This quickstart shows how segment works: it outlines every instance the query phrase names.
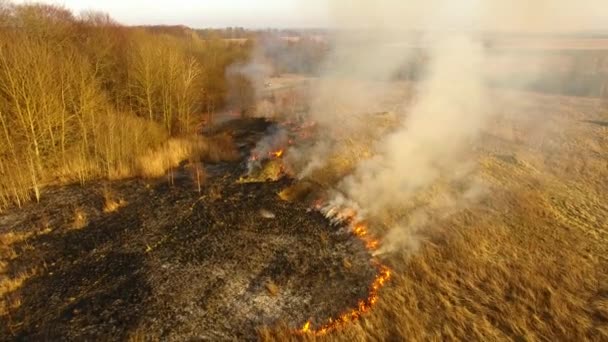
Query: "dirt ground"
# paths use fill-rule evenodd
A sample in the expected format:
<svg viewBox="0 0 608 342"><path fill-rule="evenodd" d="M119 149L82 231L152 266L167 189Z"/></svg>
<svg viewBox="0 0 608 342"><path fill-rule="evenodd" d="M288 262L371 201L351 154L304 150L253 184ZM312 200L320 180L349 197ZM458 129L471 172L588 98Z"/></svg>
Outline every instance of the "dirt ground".
<svg viewBox="0 0 608 342"><path fill-rule="evenodd" d="M310 210L306 203L290 203L279 200L277 193L291 182L288 178L273 182L243 184L236 182L245 170L243 163L207 165L207 180L200 192L185 168L175 173L172 186L166 179L146 183L138 180L46 189L42 202L0 215L2 243L2 312L0 316L0 340L150 340L247 340L256 339L256 328L287 322L296 330L309 320L321 322L357 305L358 301L367 298L368 288L376 273L369 254L361 242L343 229L331 225L320 213ZM270 124L262 120L240 120L215 129L229 131L235 136L244 157Z"/></svg>

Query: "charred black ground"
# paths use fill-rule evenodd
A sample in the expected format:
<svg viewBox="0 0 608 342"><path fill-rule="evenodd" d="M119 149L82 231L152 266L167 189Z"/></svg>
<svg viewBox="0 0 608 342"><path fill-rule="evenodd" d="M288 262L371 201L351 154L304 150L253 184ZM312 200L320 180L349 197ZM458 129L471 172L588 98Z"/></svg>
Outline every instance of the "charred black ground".
<svg viewBox="0 0 608 342"><path fill-rule="evenodd" d="M123 339L135 336L155 337L168 340L201 339L205 340L256 339L256 327L284 322L298 328L310 318L317 325L357 305L358 301L367 297L369 285L376 274L369 255L360 241L337 227L332 227L322 215L309 209L307 204L282 202L276 193L289 184L290 180L253 184L240 184L236 182L245 169L242 161L229 164L207 165L208 179L201 193L183 171L178 173L173 185L164 180L151 183L136 180L47 189L41 202L0 216L0 232L17 231L37 231L36 235L14 246L18 256L9 266L12 277L34 268L38 271L14 293L10 294L11 299L20 298L21 304L6 317L0 317L0 339L38 340L43 339L92 340ZM217 127L213 132L228 131L235 137L244 157L271 124L261 120L240 120ZM114 213L102 213L104 187L129 203ZM79 208L87 214L87 225L81 229L72 229L75 213Z"/></svg>

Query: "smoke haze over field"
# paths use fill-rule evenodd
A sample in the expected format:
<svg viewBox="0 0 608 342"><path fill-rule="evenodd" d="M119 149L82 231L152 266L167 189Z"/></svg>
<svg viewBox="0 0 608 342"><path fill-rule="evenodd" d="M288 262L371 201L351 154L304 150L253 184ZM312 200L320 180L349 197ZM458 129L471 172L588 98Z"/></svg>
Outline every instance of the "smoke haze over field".
<svg viewBox="0 0 608 342"><path fill-rule="evenodd" d="M526 0L431 0L417 3L391 0L381 0L372 2L363 0L332 0L330 4L330 12L334 20L333 25L338 28L426 29L431 30L454 29L467 29L488 31L547 32L558 32L607 29L608 13L605 2L601 0L585 0L581 1L561 0L543 0L531 2Z"/></svg>
<svg viewBox="0 0 608 342"><path fill-rule="evenodd" d="M413 103L407 106L400 117L398 127L389 134L378 138L373 144L373 157L360 162L352 173L337 185L338 193L331 205L356 207L362 217L381 220L389 212L402 208L419 193L427 190L440 180L457 181L465 185L458 194L452 194L444 211L459 207L479 191L470 171L473 164L472 148L490 113L484 105L487 100L486 88L487 76L486 52L475 31L559 32L592 29L602 20L607 7L602 1L590 0L576 3L568 0L543 1L531 3L527 1L486 1L476 0L448 1L432 0L417 4L395 0L366 1L336 0L330 3L335 28L339 29L321 81L313 99L311 117L320 125L320 139L305 153L299 151L294 155L307 160L300 176L304 178L327 163L324 156L334 155L341 139L362 137L369 128L369 120L357 113L373 113L376 104L385 100L385 91L365 90L359 86L339 82L345 79L370 82L390 81L394 75L412 56L410 41L402 33L408 29L423 29L428 32L422 37L428 58L424 79L419 84ZM390 249L400 244L411 230L397 219L385 242ZM410 213L419 229L427 215L422 208L420 212ZM542 69L542 64L532 69Z"/></svg>
<svg viewBox="0 0 608 342"><path fill-rule="evenodd" d="M257 1L237 0L210 1L176 0L169 4L155 0L132 0L128 1L110 0L101 1L87 0L37 0L41 2L62 5L76 12L93 9L106 12L121 23L132 25L167 24L171 25L182 24L197 28L234 26L257 27L368 27L378 25L382 27L427 29L448 28L494 30L542 30L557 31L580 30L608 30L608 15L603 0L540 0L534 1L518 0L432 0L421 2L402 1L328 0L261 0ZM32 2L27 0L14 0L15 3ZM428 20L441 18L441 22Z"/></svg>
<svg viewBox="0 0 608 342"><path fill-rule="evenodd" d="M394 206L398 206L418 191L429 185L443 174L451 171L463 161L463 154L474 139L482 126L484 113L482 106L484 100L481 70L482 60L481 48L475 43L465 37L456 36L443 39L438 43L433 52L434 58L430 66L431 72L419 91L418 98L397 130L380 141L377 147L378 154L373 158L361 163L354 174L343 181L341 185L351 198L373 215Z"/></svg>

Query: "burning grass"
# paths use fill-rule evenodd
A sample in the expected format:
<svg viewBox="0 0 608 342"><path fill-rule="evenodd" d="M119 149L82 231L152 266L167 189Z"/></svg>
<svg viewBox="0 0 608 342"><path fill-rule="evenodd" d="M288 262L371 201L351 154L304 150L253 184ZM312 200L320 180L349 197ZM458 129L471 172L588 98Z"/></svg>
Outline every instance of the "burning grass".
<svg viewBox="0 0 608 342"><path fill-rule="evenodd" d="M343 328L350 324L355 322L360 319L363 315L368 314L377 303L379 299L379 292L390 279L391 277L391 271L387 266L377 263L378 273L373 282L370 286L369 295L367 299L359 301L357 307L346 312L340 315L336 318L329 318L326 324L316 327L313 326L311 321L307 321L302 328L295 332L295 334L304 335L309 335L317 337L324 336L332 332Z"/></svg>
<svg viewBox="0 0 608 342"><path fill-rule="evenodd" d="M329 333L339 329L359 319L370 311L377 302L380 290L391 277L391 272L389 268L375 259L373 262L377 270L377 274L369 288L369 294L367 298L359 301L357 307L347 311L334 318L328 318L326 323L315 326L310 320L305 323L302 328L293 332L296 335L324 336ZM268 151L261 157L259 145L249 159L248 175L239 179L240 183L263 182L281 179L286 173L283 157L286 149L282 146L274 146L287 143L292 144L288 136L275 133L274 137L265 140L271 141L267 145L276 149ZM369 233L367 222L357 221L357 214L355 210L348 208L341 208L323 207L322 201L314 201L313 209L324 211L326 216L336 223L348 227L354 236L361 240L367 250L371 253L378 249L380 242ZM333 170L334 177L345 174L347 169L351 169L358 159L369 156L369 149L362 153L358 150L364 147L350 139L346 143L345 150L352 153L351 159L349 154L342 154L332 159L334 167L330 167L331 173ZM299 194L297 182L296 185L283 190L278 194L281 199L292 202ZM349 268L350 262L343 260L344 268ZM277 289L273 286L268 289L272 293L276 293ZM301 126L297 126L296 133L301 134L298 130ZM328 175L327 169L322 170ZM275 137L280 135L280 139ZM341 172L336 172L337 168Z"/></svg>
<svg viewBox="0 0 608 342"><path fill-rule="evenodd" d="M335 318L331 317L324 323L316 326L309 320L298 330L292 332L296 335L320 337L341 329L357 321L370 312L377 303L379 299L380 291L391 278L391 271L388 266L384 265L377 259L373 259L372 263L376 269L377 273L369 287L369 293L366 299L360 300L355 308L345 311ZM350 208L340 208L329 206L324 206L322 201L318 200L313 203L314 209L323 211L326 217L328 217L334 224L343 225L364 244L367 250L372 253L379 247L380 241L376 239L370 234L367 223L357 219L358 215L354 209ZM350 262L344 259L343 263L345 268L349 268ZM262 329L261 336L268 332Z"/></svg>
<svg viewBox="0 0 608 342"><path fill-rule="evenodd" d="M283 162L277 159L273 159L265 163L258 169L247 175L240 178L237 182L244 183L261 183L271 181L275 181L280 179L286 175Z"/></svg>
<svg viewBox="0 0 608 342"><path fill-rule="evenodd" d="M327 218L303 202L288 203L277 198L277 192L293 181L287 178L265 183L239 183L237 178L245 172L245 161L238 163L221 163L208 167L207 186L192 192L195 180L187 175L193 171L188 165L177 170L174 185L163 181L147 182L135 179L112 183L111 190L102 191L73 186L49 189L39 205L33 205L0 218L11 228L40 221L45 215L49 216L54 229L46 236L31 236L27 243L33 250L15 254L10 267L38 264L40 259L49 260L40 273L23 280L13 292L21 305L11 309L10 318L0 317L0 322L10 327L10 331L0 331L0 339L81 338L102 339L113 337L149 340L170 339L248 340L254 338L257 328L284 320L300 325L309 320L325 324L328 317L344 321L353 316L351 308L367 310L375 303L375 281L377 269L370 262L369 251L347 231L331 225ZM87 212L86 229L72 229L76 207ZM236 130L239 147L250 137ZM103 209L121 201L128 204L113 211Z"/></svg>
<svg viewBox="0 0 608 342"><path fill-rule="evenodd" d="M608 219L608 207L603 199L606 192L605 160L608 143L602 126L581 124L584 114L571 108L585 108L588 114L593 105L580 100L538 98L539 104L559 103L537 115L544 124L542 138L530 133L535 115L527 106L520 116L511 116L486 133L477 153L480 175L487 184L490 195L471 207L446 214L429 204L433 198L448 198L454 184L444 181L403 206L413 212L421 208L437 215L427 215L423 232L417 232L415 249L396 249L376 263L363 283L362 296L340 307L349 309L312 315L299 308L280 312L285 325L275 327L278 320L262 321L259 333L261 340L323 339L344 341L405 339L418 340L608 340L608 264L606 259L608 235L604 224ZM153 314L136 331L170 331L180 337L199 336L209 311L225 307L247 281L234 275L241 262L230 262L231 277L220 268L209 271L209 266L240 255L242 250L262 252L277 238L271 234L301 229L301 219L292 224L275 225L301 205L300 199L314 196L349 172L363 153L327 156L328 164L295 185L285 178L275 183L231 183L229 192L211 176L210 183L194 201L184 206L190 214L176 225L172 214L168 230L177 240L153 234L145 237L153 248L145 257L163 274L154 276L166 287L156 290L157 308L166 308L168 301L180 309L170 317L188 314L186 321L159 328ZM286 270L304 273L298 280L312 286L332 286L319 270L327 264L306 265L315 257L302 260L292 258L291 249L311 251L316 255L331 256L336 253L334 236L325 229L314 234L306 230L300 232L305 239L314 238L314 244L288 244L284 252L266 256L274 267L256 271L255 296L246 298L249 304L264 304L254 310L243 310L243 300L230 312L244 320L230 321L235 332L276 303L293 303L295 296ZM338 217L365 250L365 259L383 250L387 241L378 239L383 228L359 218L355 210L336 210L327 217ZM340 287L341 292L307 291L307 300L314 301L306 310L334 303L347 287ZM348 254L332 260L331 265L338 265L340 275L358 271L361 255ZM186 276L164 257L173 255L179 249L179 264L196 265L207 257L218 258ZM290 159L288 153L277 156L270 153L266 166L282 176L282 158ZM242 205L268 186L272 188L269 196L256 199L254 208ZM235 232L231 226L242 227L244 234L232 240L237 246L220 244ZM128 207L118 212L120 219L129 218L135 223L136 210ZM203 225L212 229L214 234L196 235L202 229L187 222L215 222ZM277 193L293 202L274 207ZM205 293L204 308L191 296ZM225 336L204 328L204 334L220 339ZM325 206L322 201L312 205L317 211ZM364 150L364 139L353 142ZM180 280L173 283L162 283L167 278ZM249 208L248 217L242 218L244 208ZM212 277L209 282L201 282L202 277ZM153 215L144 222L159 220ZM544 115L547 111L556 114L548 118ZM170 210L179 213L179 205ZM160 207L148 211L156 214ZM263 221L264 229L256 228ZM136 246L143 251L146 245Z"/></svg>
<svg viewBox="0 0 608 342"><path fill-rule="evenodd" d="M166 338L181 340L196 336L213 340L252 339L257 327L289 317L289 322L303 322L309 318L319 322L327 317L339 317L342 311L361 300L369 305L367 284L374 280L374 268L369 263L369 253L350 234L332 226L319 212L308 211L308 205L283 202L276 198L276 192L289 181L238 185L236 173L231 178L211 176L201 194L192 190L191 180L181 177L170 187L164 184L149 188L132 180L125 185L114 184L115 198L125 196L128 205L113 213L103 213L100 207L102 197L98 190L90 200L98 209L89 208L87 229L71 230L70 213L55 221L61 223L47 238L32 237L29 242L34 249L10 261L14 265L28 265L37 261L37 256L54 261L34 277L24 278L16 290L22 305L11 309L11 332L0 332L0 337L20 336L35 339L43 335L82 337L84 332L99 339L120 332L122 336L144 332L145 340ZM85 191L80 187L70 187L62 196L74 198L73 192ZM119 319L98 321L106 312ZM59 191L46 197L56 202ZM343 266L344 258L349 258L349 268ZM35 211L27 215L31 218L40 215Z"/></svg>
<svg viewBox="0 0 608 342"><path fill-rule="evenodd" d="M568 98L533 94L502 94L496 94L497 106L504 111L485 132L475 152L479 167L476 173L483 181L484 196L466 206L444 213L433 201L448 202L459 185L442 180L426 192L418 195L409 203L403 203L399 217L408 219L413 232L400 232L416 242L410 246L402 246L381 257L390 268L390 280L379 293L371 310L327 333L312 321L298 329L298 337L305 340L352 341L375 340L573 340L608 340L608 283L607 234L608 206L603 200L607 191L605 160L608 156L608 137L603 126L585 124L585 120L606 121L605 105L593 99ZM285 198L296 199L324 188L317 183L308 180L284 191ZM293 340L293 327L284 326L260 331L260 339L267 341ZM362 238L369 238L368 226L353 224L352 233ZM404 236L384 236L379 252L390 242ZM421 222L415 222L413 213L426 213ZM333 171L326 167L323 171L332 184ZM356 217L354 210L341 215L345 217ZM373 234L384 229L376 229L375 221ZM382 217L390 223L393 217Z"/></svg>

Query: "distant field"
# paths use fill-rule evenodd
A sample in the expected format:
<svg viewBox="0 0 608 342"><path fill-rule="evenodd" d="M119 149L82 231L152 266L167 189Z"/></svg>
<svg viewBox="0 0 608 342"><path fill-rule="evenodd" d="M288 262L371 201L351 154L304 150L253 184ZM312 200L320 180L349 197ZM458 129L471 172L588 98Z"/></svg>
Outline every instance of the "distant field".
<svg viewBox="0 0 608 342"><path fill-rule="evenodd" d="M495 48L514 49L552 50L608 50L608 38L512 38L508 39L499 39L492 44Z"/></svg>

